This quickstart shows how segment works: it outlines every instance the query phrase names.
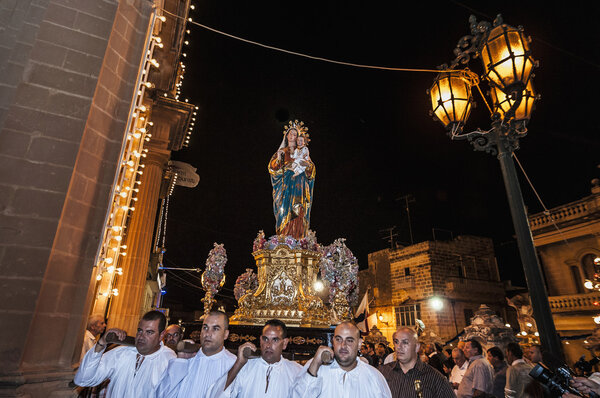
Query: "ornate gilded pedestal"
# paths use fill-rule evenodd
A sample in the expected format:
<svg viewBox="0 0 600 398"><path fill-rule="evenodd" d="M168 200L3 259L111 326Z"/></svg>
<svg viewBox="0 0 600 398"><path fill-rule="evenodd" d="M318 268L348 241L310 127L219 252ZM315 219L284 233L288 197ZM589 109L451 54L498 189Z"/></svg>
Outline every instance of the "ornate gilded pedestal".
<svg viewBox="0 0 600 398"><path fill-rule="evenodd" d="M258 286L256 290L248 293L241 297L238 302L238 307L231 319L231 324L256 325L263 325L267 320L275 318L280 319L289 326L318 327L327 327L331 325L331 312L316 295L313 288L319 270L318 266L321 255L318 251L301 248L304 246L288 237L277 237L278 241L274 242L270 241L270 245L255 246L254 256L258 270Z"/></svg>

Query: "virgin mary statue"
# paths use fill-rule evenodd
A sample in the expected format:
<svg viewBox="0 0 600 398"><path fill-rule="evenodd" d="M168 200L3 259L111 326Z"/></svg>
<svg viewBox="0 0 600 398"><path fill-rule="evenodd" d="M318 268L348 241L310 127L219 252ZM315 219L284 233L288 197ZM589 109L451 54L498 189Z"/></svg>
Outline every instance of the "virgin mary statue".
<svg viewBox="0 0 600 398"><path fill-rule="evenodd" d="M283 140L277 151L272 157L268 166L273 189L273 209L276 220L276 231L277 235L291 236L297 239L304 238L309 229L313 190L316 171L314 163L310 159L306 146L308 142L308 129L301 121L291 121L285 126Z"/></svg>

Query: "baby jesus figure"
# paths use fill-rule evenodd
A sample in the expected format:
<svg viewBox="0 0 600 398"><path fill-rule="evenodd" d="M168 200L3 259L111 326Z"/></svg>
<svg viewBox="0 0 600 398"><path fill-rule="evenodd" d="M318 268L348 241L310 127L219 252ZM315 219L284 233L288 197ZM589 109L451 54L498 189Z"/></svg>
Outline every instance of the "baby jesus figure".
<svg viewBox="0 0 600 398"><path fill-rule="evenodd" d="M290 167L294 172L294 177L295 177L304 172L307 166L310 159L309 155L309 151L306 145L306 139L303 135L299 135L297 139L297 146L291 156L294 160Z"/></svg>

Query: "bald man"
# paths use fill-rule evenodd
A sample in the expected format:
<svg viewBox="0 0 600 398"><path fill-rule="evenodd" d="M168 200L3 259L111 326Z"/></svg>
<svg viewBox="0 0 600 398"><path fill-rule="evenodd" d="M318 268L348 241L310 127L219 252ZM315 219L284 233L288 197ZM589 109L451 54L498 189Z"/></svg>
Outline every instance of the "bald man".
<svg viewBox="0 0 600 398"><path fill-rule="evenodd" d="M314 357L304 366L304 370L297 379L292 388L290 398L337 398L341 397L348 398L391 398L392 396L389 388L381 373L373 367L358 359L358 350L363 341L360 337L360 331L352 322L343 322L336 327L334 332L333 347L320 346ZM331 364L324 364L322 360L322 352L328 352L335 358Z"/></svg>
<svg viewBox="0 0 600 398"><path fill-rule="evenodd" d="M183 332L181 328L178 324L171 324L166 328L163 343L174 350L176 350L177 344L182 340L183 336Z"/></svg>
<svg viewBox="0 0 600 398"><path fill-rule="evenodd" d="M447 398L455 398L455 394L450 384L442 374L431 366L421 361L419 355L420 346L416 332L410 328L403 327L398 329L393 335L393 341L397 361L378 367L389 385L393 398L408 397L413 397L432 398L436 397Z"/></svg>
<svg viewBox="0 0 600 398"><path fill-rule="evenodd" d="M95 315L91 315L88 319L80 360L81 361L87 352L91 348L96 344L97 340L97 336L101 334L105 331L106 325L105 321L104 316L96 314Z"/></svg>

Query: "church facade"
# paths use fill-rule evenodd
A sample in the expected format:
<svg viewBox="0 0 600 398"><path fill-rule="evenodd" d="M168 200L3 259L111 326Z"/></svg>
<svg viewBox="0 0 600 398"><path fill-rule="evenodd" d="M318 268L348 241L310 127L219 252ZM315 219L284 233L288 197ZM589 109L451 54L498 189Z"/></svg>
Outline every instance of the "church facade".
<svg viewBox="0 0 600 398"><path fill-rule="evenodd" d="M561 336L567 338L563 342L563 349L568 363L573 363L582 355L590 356L586 348L588 341L585 336L590 335L599 325L593 321L600 313L600 291L586 288L586 281L592 281L599 268L593 261L600 256L600 182L595 179L592 183L591 194L580 199L551 209L546 213L532 214L529 218L534 241L545 276L551 310L557 331Z"/></svg>

